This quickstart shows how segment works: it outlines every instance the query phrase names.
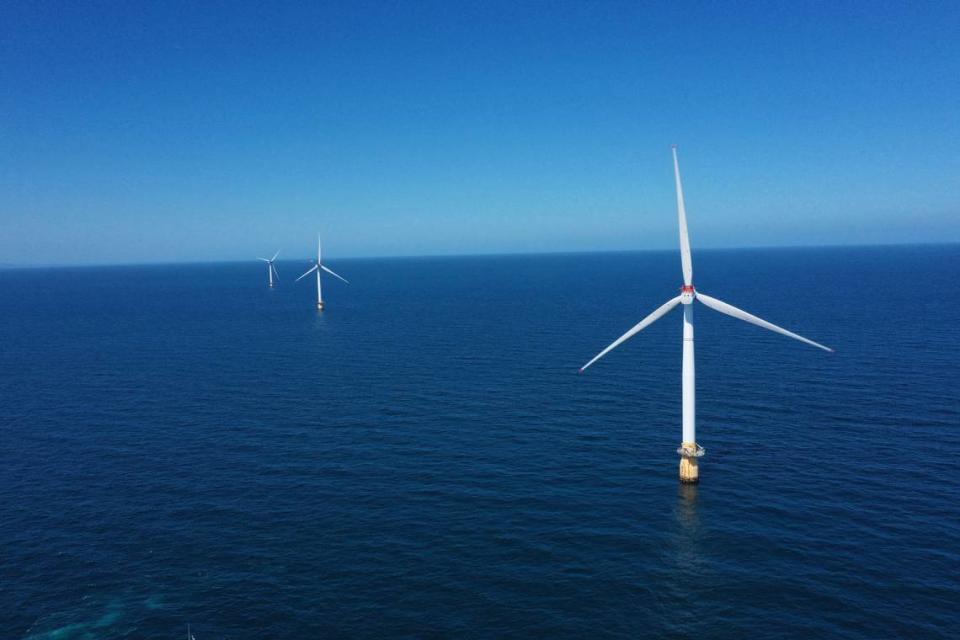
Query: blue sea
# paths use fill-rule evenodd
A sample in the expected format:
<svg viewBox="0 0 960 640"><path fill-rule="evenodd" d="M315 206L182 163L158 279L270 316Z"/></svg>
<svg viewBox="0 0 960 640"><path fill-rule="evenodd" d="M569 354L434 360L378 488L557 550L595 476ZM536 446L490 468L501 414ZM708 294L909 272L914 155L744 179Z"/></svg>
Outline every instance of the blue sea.
<svg viewBox="0 0 960 640"><path fill-rule="evenodd" d="M326 312L316 312L314 281L293 282L307 262L279 262L280 284L270 291L262 263L3 270L0 284L0 637L18 639L183 639L188 622L197 639L428 638L956 638L960 622L960 275L960 246L694 251L697 288L837 350L831 354L696 306L698 440L706 449L699 486L679 485L681 314L677 310L578 376L578 367L676 293L681 283L678 252L333 260L329 265L351 282L325 281Z"/></svg>

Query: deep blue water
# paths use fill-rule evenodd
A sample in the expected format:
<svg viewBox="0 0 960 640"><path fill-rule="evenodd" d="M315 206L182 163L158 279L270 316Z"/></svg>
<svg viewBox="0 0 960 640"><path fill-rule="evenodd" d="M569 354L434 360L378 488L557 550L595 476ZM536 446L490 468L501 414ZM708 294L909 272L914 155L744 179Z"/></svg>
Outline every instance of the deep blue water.
<svg viewBox="0 0 960 640"><path fill-rule="evenodd" d="M696 251L694 261L697 288L837 349L832 355L697 306L698 438L706 448L699 487L678 485L681 314L676 311L579 376L578 367L676 291L681 277L677 252L654 253L332 261L352 285L326 282L327 312L315 312L313 282L291 282L306 264L280 262L281 283L268 291L261 263L0 271L0 636L7 638L182 638L188 621L199 640L230 638L810 638L955 637L960 619L960 301L960 246L890 248Z"/></svg>

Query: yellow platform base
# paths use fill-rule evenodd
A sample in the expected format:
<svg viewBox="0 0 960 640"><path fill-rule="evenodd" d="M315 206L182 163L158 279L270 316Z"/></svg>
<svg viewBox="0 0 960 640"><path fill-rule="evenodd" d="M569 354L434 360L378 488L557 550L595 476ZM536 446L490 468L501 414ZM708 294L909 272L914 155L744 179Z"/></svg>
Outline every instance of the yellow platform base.
<svg viewBox="0 0 960 640"><path fill-rule="evenodd" d="M698 457L692 457L682 456L680 460L679 473L680 482L687 484L695 484L699 482L699 478ZM695 443L683 443L681 446L685 449L696 451L697 447Z"/></svg>

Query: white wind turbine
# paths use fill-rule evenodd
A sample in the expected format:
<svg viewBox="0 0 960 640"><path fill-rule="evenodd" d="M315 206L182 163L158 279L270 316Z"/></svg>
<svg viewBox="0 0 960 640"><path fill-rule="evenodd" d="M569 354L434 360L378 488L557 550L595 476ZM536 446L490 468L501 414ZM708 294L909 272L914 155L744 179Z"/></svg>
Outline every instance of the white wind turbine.
<svg viewBox="0 0 960 640"><path fill-rule="evenodd" d="M676 148L674 144L673 155L678 208L681 260L684 283L680 295L666 302L606 348L581 368L581 372L615 348L665 315L679 304L683 304L682 415L682 442L677 454L681 455L680 470L680 481L687 483L695 483L699 481L698 460L704 453L704 449L696 443L693 308L692 304L695 299L717 311L795 339L829 352L833 350L775 325L717 299L696 291L692 283L692 263L684 200Z"/></svg>
<svg viewBox="0 0 960 640"><path fill-rule="evenodd" d="M340 276L324 265L322 264L320 235L318 233L318 251L316 264L312 267L295 281L298 281L313 272L316 271L317 293L317 310L324 310L324 303L322 298L321 279L320 271L325 271L330 274L348 284L350 283L344 278Z"/></svg>
<svg viewBox="0 0 960 640"><path fill-rule="evenodd" d="M279 249L271 259L262 258L258 258L258 259L267 263L269 283L269 287L274 287L274 275L279 281L279 274L274 264L276 259L279 254Z"/></svg>

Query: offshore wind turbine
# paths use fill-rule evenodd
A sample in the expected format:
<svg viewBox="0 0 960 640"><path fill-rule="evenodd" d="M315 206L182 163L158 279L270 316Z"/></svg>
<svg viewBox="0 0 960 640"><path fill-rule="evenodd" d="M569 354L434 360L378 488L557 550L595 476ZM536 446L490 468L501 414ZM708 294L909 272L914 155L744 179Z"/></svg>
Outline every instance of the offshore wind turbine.
<svg viewBox="0 0 960 640"><path fill-rule="evenodd" d="M709 308L792 338L829 352L834 350L775 325L715 298L699 292L693 286L693 272L686 213L676 147L672 148L677 197L681 262L684 283L680 295L667 301L607 347L580 369L580 373L615 348L665 315L679 304L683 306L682 397L682 440L677 452L681 457L679 473L681 483L695 483L699 481L698 460L706 451L696 442L693 301L698 300Z"/></svg>
<svg viewBox="0 0 960 640"><path fill-rule="evenodd" d="M298 278L295 282L300 280L313 272L316 272L317 294L317 310L324 310L324 303L322 298L321 277L321 271L325 271L330 274L348 284L347 280L334 272L322 263L321 250L321 241L318 233L318 250L316 264L310 269Z"/></svg>
<svg viewBox="0 0 960 640"><path fill-rule="evenodd" d="M275 267L274 263L279 253L279 249L271 259L262 258L258 258L258 259L267 263L269 284L269 287L274 287L274 274L279 281L279 274Z"/></svg>

